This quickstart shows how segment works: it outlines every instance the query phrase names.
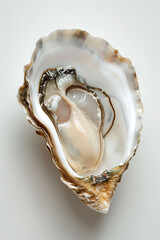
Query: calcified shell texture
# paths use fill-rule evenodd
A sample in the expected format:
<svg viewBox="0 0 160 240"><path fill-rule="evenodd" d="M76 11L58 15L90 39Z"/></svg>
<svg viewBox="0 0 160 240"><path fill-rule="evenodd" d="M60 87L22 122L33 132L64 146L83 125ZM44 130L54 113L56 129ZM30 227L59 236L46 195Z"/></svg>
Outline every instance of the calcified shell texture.
<svg viewBox="0 0 160 240"><path fill-rule="evenodd" d="M28 121L36 128L36 132L45 138L47 146L54 162L61 173L61 179L73 192L77 194L81 201L94 210L107 214L110 204L111 198L118 183L121 179L123 172L127 169L129 162L136 152L140 138L140 133L142 126L141 120L143 109L140 98L139 88L135 70L129 59L122 57L109 43L102 39L92 36L84 31L74 29L72 30L58 30L39 40L33 53L30 64L26 65L24 69L24 85L20 87L18 96L19 102L23 105Z"/></svg>

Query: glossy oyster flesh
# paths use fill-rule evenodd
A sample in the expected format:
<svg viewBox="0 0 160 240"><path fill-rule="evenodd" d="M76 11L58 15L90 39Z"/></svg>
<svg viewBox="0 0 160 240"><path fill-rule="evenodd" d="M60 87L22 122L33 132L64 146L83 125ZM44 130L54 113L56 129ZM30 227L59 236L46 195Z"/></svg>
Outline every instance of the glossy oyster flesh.
<svg viewBox="0 0 160 240"><path fill-rule="evenodd" d="M123 58L119 55L117 50L113 49L107 42L101 39L92 37L86 32L79 30L59 30L46 37L39 40L33 53L31 63L25 67L25 79L24 84L19 91L19 100L23 105L29 120L36 128L38 132L45 137L53 159L62 174L61 178L64 183L75 192L84 203L93 209L104 213L108 211L111 197L118 182L137 148L140 136L142 108L136 75L133 67L128 59Z"/></svg>

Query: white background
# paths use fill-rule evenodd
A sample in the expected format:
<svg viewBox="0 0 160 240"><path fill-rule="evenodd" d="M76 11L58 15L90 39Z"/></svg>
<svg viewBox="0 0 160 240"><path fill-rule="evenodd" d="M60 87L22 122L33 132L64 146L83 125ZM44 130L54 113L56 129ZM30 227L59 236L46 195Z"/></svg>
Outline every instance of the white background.
<svg viewBox="0 0 160 240"><path fill-rule="evenodd" d="M49 0L41 1L25 0L4 1L0 0L0 240L49 240L53 239L64 240L79 240L83 239L92 240L142 240L159 239L160 232L160 139L160 35L160 0L154 0L99 0L61 1ZM118 49L122 55L130 58L135 66L139 80L142 99L144 105L143 128L141 141L136 155L132 161L129 168L125 173L113 197L110 212L106 215L94 212L82 204L79 200L60 180L60 174L52 162L51 157L45 146L45 141L35 134L34 128L26 121L24 113L16 98L18 88L23 82L23 66L29 61L36 42L39 38L59 28L79 28L89 31L92 35L101 37L110 42L112 46Z"/></svg>

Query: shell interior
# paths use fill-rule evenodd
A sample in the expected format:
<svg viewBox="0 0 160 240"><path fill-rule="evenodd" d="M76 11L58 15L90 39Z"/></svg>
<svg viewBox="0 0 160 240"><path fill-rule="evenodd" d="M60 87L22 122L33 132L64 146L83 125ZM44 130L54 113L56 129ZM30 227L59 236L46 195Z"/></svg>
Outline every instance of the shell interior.
<svg viewBox="0 0 160 240"><path fill-rule="evenodd" d="M41 39L37 42L35 50L32 56L31 63L25 67L25 79L24 84L19 91L19 100L23 105L28 119L36 128L39 134L45 137L53 159L62 174L62 181L77 194L82 201L90 207L101 212L107 212L110 204L110 200L116 186L128 165L128 163L135 153L140 139L140 133L142 126L142 119L143 108L141 102L138 83L135 70L129 59L122 57L109 43L102 39L93 37L84 31L78 30L58 30Z"/></svg>

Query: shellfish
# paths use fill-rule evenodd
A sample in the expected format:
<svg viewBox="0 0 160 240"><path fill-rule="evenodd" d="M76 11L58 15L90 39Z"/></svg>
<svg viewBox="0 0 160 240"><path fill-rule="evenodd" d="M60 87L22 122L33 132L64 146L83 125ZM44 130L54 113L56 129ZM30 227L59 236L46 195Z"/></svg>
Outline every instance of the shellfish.
<svg viewBox="0 0 160 240"><path fill-rule="evenodd" d="M61 179L86 205L95 210L104 213L108 211L113 193L123 173L127 168L130 160L135 153L140 139L140 133L142 126L141 120L143 108L141 103L138 83L135 70L129 59L122 57L109 43L102 39L89 35L86 31L74 30L58 30L39 40L33 53L30 64L26 65L24 70L25 74L24 83L20 88L18 97L20 102L23 106L28 120L36 129L38 134L44 136L54 162L61 173Z"/></svg>

